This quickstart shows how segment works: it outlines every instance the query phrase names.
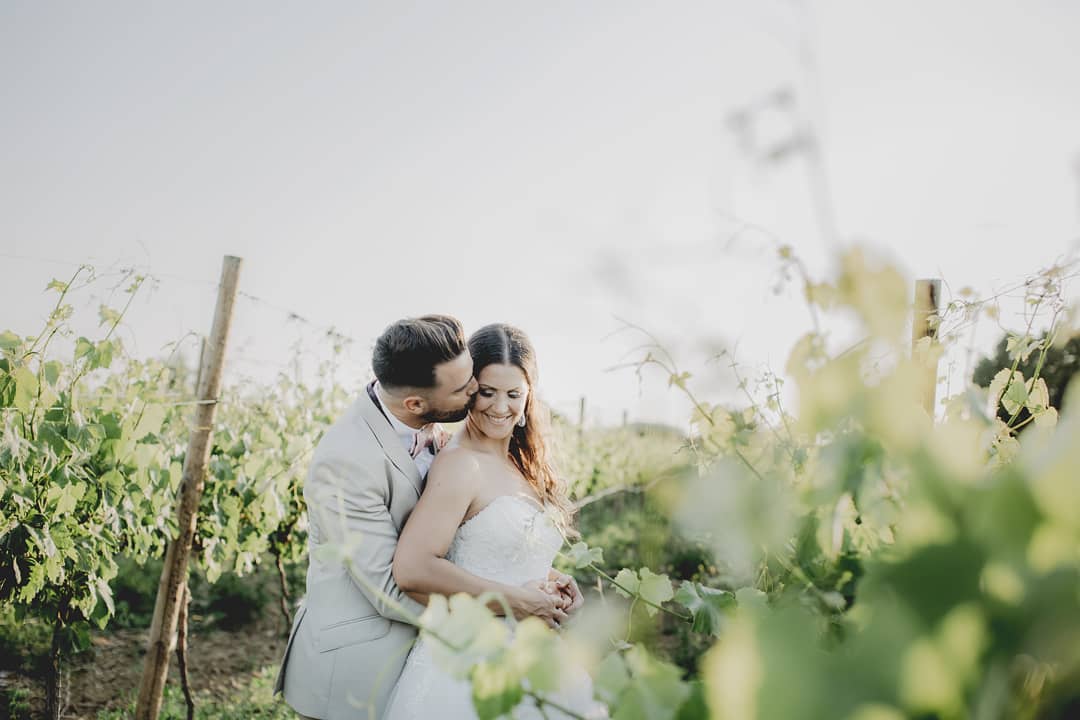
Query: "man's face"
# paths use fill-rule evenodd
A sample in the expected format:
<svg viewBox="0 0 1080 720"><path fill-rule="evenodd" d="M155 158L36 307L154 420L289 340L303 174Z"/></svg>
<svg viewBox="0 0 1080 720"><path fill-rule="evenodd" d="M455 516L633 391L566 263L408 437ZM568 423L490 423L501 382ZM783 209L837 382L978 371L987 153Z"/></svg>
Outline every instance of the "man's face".
<svg viewBox="0 0 1080 720"><path fill-rule="evenodd" d="M473 374L473 362L467 351L452 360L437 365L435 369L436 386L426 393L427 410L421 417L426 422L459 422L467 416L467 406L471 398L477 391L478 386Z"/></svg>

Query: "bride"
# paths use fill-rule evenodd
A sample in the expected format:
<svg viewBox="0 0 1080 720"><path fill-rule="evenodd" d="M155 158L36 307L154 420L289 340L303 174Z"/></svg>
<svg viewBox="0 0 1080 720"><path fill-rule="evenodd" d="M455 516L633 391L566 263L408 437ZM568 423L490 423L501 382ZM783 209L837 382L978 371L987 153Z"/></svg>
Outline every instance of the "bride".
<svg viewBox="0 0 1080 720"><path fill-rule="evenodd" d="M539 577L555 577L550 565L570 528L572 506L548 459L543 430L544 411L533 393L537 376L534 348L523 332L504 323L482 327L467 341L479 386L464 426L451 445L438 454L430 470L426 487L400 536L392 567L397 586L417 599L446 585L439 580L454 577L454 565L480 577L517 587ZM475 718L469 682L452 677L434 663L428 642L439 642L421 637L411 652L389 702L386 719L399 720L434 717L457 719ZM591 682L584 673L558 695L559 704L587 717L606 716L602 705L593 700ZM580 594L547 587L558 596L556 612L548 621L554 627L580 604ZM514 718L566 717L547 707L542 714L526 701L514 709Z"/></svg>

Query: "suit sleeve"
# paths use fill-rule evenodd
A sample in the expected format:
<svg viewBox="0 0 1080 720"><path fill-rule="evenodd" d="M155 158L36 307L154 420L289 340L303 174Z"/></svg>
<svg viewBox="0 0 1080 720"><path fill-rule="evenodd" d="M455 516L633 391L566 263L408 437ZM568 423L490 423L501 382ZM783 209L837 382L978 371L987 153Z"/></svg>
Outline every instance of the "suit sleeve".
<svg viewBox="0 0 1080 720"><path fill-rule="evenodd" d="M388 509L388 490L384 479L376 477L360 465L335 459L317 461L310 469L308 507L309 515L316 516L310 527L319 533L323 552L340 553L340 560L355 583L379 614L390 619L413 624L413 620L401 614L394 605L400 606L417 618L426 608L408 596L397 586L392 573L393 558L398 539L398 531Z"/></svg>

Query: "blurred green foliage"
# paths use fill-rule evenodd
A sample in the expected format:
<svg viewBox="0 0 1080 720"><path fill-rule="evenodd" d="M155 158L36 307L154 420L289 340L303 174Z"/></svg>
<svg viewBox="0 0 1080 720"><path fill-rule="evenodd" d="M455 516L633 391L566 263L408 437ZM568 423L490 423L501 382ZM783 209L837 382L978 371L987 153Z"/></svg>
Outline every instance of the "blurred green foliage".
<svg viewBox="0 0 1080 720"><path fill-rule="evenodd" d="M463 596L434 600L421 622L437 644L440 663L471 681L480 717L492 718L521 702L544 702L574 658L586 657L598 695L618 718L827 718L875 720L894 718L1065 718L1080 715L1080 405L1079 388L1057 402L1056 368L1066 366L1075 329L1064 324L1064 268L1051 266L1026 286L1028 307L1053 310L1047 334L1014 336L976 384L943 401L933 417L920 403L943 349L928 338L911 346L908 330L910 281L874 254L855 247L839 257L835 274L803 286L815 329L795 341L782 375L769 373L756 387L740 381L748 402L731 406L694 395L695 377L651 345L641 365L658 367L694 409L685 432L661 426L583 428L555 418L556 458L579 510L580 539L558 561L591 593L586 616L557 641L541 624L524 620L512 634L482 601ZM130 362L110 370L118 346L84 343L73 365L34 359L33 340L4 333L0 396L5 412L3 515L0 591L8 611L55 619L57 592L84 614L61 620L143 622L156 579L153 563L173 529L145 504L171 502L185 429L182 413L158 399L177 388L156 384L162 366ZM195 605L220 624L243 624L260 612L271 595L256 570L276 554L294 582L306 531L301 490L305 456L348 396L332 382L309 386L284 376L272 390L233 388L223 401L196 541ZM67 550L89 518L113 521L104 559L87 572L85 552ZM37 390L67 382L87 399L78 423L62 391L47 400L69 414L36 417ZM867 339L851 347L833 348L826 327L836 313L855 321ZM208 718L279 712L254 700L264 688L231 705L207 705ZM66 442L49 445L40 428L63 420ZM98 386L78 386L79 368L96 363ZM41 642L13 631L1 643ZM108 493L88 492L95 477ZM148 420L136 408L158 407Z"/></svg>
<svg viewBox="0 0 1080 720"><path fill-rule="evenodd" d="M1053 343L1045 332L1027 342L1022 342L1023 334L1007 333L997 342L993 355L980 359L975 368L972 381L978 386L989 388L994 376L1003 368L1010 367L1016 357L1021 358L1017 368L1026 377L1032 377L1039 362L1039 355L1034 351L1044 344L1049 345L1039 374L1046 382L1049 393L1049 404L1061 412L1064 408L1065 391L1069 383L1080 371L1080 337L1073 337L1061 343ZM1010 415L1004 406L998 408L998 417L1007 423ZM1026 408L1021 410L1018 420L1021 424L1028 419L1029 413Z"/></svg>

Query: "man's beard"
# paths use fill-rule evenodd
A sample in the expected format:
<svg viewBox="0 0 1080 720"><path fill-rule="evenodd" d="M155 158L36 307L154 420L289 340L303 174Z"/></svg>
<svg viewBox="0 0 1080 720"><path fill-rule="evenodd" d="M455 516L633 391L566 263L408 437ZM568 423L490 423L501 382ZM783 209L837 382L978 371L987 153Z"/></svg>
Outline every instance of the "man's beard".
<svg viewBox="0 0 1080 720"><path fill-rule="evenodd" d="M462 421L468 416L468 407L454 411L442 411L432 410L422 415L421 418L425 423L453 423Z"/></svg>

